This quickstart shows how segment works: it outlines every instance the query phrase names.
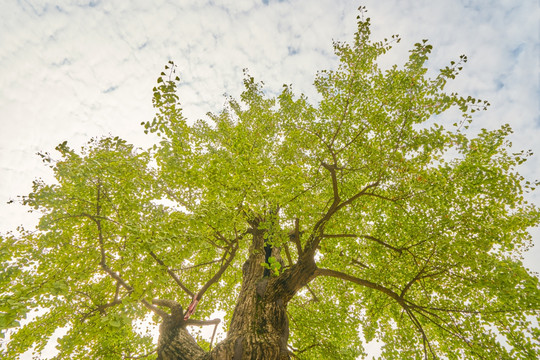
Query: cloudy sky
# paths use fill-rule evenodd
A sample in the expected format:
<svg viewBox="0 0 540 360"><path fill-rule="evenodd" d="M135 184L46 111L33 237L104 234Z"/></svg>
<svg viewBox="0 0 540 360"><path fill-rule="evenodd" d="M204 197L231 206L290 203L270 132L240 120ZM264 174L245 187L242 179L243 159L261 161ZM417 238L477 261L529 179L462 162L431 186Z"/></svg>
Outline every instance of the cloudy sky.
<svg viewBox="0 0 540 360"><path fill-rule="evenodd" d="M15 195L28 193L35 177L51 178L35 153L39 151L52 151L57 144L65 140L77 147L93 136L112 134L120 136L140 146L147 146L150 139L144 136L140 123L152 118L151 91L157 77L169 59L178 65L182 81L180 95L185 115L191 119L201 118L209 111L218 111L224 103L223 94L239 95L242 85L242 69L247 68L256 79L264 81L270 94L278 92L283 84L293 84L295 90L313 95L312 81L317 70L337 66L332 50L332 39L349 40L354 32L358 5L365 5L372 20L373 37L378 40L398 33L404 39L382 62L386 64L402 62L412 44L426 38L435 47L429 64L436 70L465 53L470 59L461 76L450 86L464 94L489 100L492 105L489 111L476 117L475 127L494 128L508 122L514 129L513 141L516 148L533 150L537 154L521 170L529 179L540 179L540 111L539 60L540 8L538 0L189 0L120 1L81 0L1 0L0 5L0 165L0 233L15 228L19 223L30 224L35 220L17 205L5 205ZM540 231L534 230L537 246L526 258L526 264L536 271L540 271ZM530 198L540 205L540 195Z"/></svg>

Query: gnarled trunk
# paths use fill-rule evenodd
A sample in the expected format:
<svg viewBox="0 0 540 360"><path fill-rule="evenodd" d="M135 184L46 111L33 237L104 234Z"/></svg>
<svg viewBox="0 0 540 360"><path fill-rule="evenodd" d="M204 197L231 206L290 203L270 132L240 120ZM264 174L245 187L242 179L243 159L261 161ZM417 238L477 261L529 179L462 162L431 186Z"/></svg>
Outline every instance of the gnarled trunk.
<svg viewBox="0 0 540 360"><path fill-rule="evenodd" d="M301 261L277 277L264 276L264 268L260 265L265 262L263 231L253 230L253 242L250 249L250 255L243 267L243 281L242 285L226 339L221 342L210 352L206 352L199 347L183 326L163 323L160 329L160 339L158 345L159 360L238 360L242 359L263 360L285 360L290 358L287 348L287 343L289 335L289 324L286 310L287 304L294 294L314 276L316 267L313 261Z"/></svg>
<svg viewBox="0 0 540 360"><path fill-rule="evenodd" d="M289 359L287 347L287 342L289 334L289 329L286 311L286 307L283 301L267 302L256 294L255 298L245 299L241 305L242 312L235 312L235 317L242 316L241 320L235 322L235 328L231 328L225 340L216 346L216 348L204 359L239 359L268 360L272 359L281 360Z"/></svg>

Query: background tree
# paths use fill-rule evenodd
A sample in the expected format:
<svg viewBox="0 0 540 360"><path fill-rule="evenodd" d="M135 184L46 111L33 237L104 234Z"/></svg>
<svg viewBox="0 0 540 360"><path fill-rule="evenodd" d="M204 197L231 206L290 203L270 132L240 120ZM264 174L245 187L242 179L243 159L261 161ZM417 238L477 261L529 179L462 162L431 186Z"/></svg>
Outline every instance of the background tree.
<svg viewBox="0 0 540 360"><path fill-rule="evenodd" d="M427 77L425 64L432 47L425 40L415 45L405 66L381 70L376 61L399 37L371 42L369 24L362 10L353 42L333 44L341 65L334 71L321 71L314 81L321 98L315 105L286 86L277 98L266 97L262 85L246 74L245 89L238 101L230 97L223 111L191 124L183 118L176 91L177 81L174 64L169 62L154 89L155 119L143 124L147 132L158 134L160 140L152 149L141 150L118 138L93 139L79 153L64 143L58 146L59 159L40 154L56 175L56 184L35 181L33 192L21 200L42 214L38 229L3 237L0 255L3 264L0 326L14 329L1 357L13 360L32 346L39 353L56 329L67 328L67 334L58 340L58 358L130 359L145 356L162 359L354 359L365 353L359 330L365 340L380 339L383 343L383 359L424 358L536 358L540 353L538 321L540 298L539 280L524 268L519 258L532 242L526 229L539 223L539 210L523 198L532 187L515 169L530 153L512 153L506 136L512 131L509 126L468 136L465 130L473 112L487 107L487 102L444 91L447 81L456 76L467 57L451 63L433 78ZM208 320L217 309L226 312L227 337L214 347L204 340L194 341L186 326L215 325L219 320ZM137 328L144 320L161 323L157 350L150 334ZM463 116L453 126L440 123L442 113L453 107ZM35 308L43 311L22 327L18 322Z"/></svg>

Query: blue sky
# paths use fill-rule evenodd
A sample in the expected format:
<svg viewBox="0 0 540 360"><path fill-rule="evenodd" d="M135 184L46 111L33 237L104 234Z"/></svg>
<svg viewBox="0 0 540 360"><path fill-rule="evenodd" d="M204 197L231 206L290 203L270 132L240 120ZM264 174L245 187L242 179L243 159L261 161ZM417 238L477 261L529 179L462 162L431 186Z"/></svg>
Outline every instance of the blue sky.
<svg viewBox="0 0 540 360"><path fill-rule="evenodd" d="M537 154L521 170L528 179L540 179L540 109L539 60L540 6L537 0L362 0L223 0L89 1L5 0L0 3L0 121L0 232L15 228L19 223L31 224L36 220L17 205L6 206L7 201L30 190L32 180L37 177L51 178L35 153L39 151L52 151L57 144L65 140L77 147L93 136L111 134L118 135L140 146L148 146L150 139L144 136L140 123L152 118L151 91L157 77L169 59L177 63L182 81L180 95L186 117L195 120L210 111L218 111L224 103L223 94L239 95L242 85L242 68L248 68L251 75L265 82L269 94L278 92L283 84L293 84L294 90L314 96L312 83L316 70L335 67L337 62L332 50L332 40L349 40L354 32L358 5L365 5L372 20L373 37L382 39L397 33L404 39L382 62L386 65L403 62L411 45L422 39L428 39L434 48L430 63L434 72L465 53L470 58L462 74L450 87L455 91L489 100L492 105L489 111L476 117L472 131L484 127L492 129L508 122L515 131L512 138L516 149L531 149ZM526 265L540 272L540 231L534 230L537 246L526 258ZM540 198L537 193L531 199L540 205Z"/></svg>

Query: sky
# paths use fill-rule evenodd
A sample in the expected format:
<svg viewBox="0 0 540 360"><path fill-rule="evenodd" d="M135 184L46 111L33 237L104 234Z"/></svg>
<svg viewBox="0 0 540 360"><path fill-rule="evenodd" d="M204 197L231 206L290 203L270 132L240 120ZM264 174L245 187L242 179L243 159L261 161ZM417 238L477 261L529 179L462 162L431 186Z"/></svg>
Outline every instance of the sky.
<svg viewBox="0 0 540 360"><path fill-rule="evenodd" d="M0 5L0 185L0 234L21 225L30 226L37 220L21 206L6 202L30 191L32 180L39 177L50 180L51 174L36 154L39 150L54 153L54 147L65 140L77 149L92 137L113 134L142 147L150 146L152 138L144 135L141 123L153 117L152 88L168 60L176 62L182 82L178 91L185 115L190 120L202 119L208 111L218 112L225 103L224 94L238 96L242 90L243 69L247 68L252 76L264 82L268 95L277 94L284 84L293 84L293 89L314 99L313 80L317 70L336 68L337 60L332 50L332 40L351 40L356 27L357 7L365 5L372 23L373 38L378 40L398 33L403 40L380 61L383 66L404 62L408 51L416 42L427 38L434 48L428 65L432 74L465 53L469 60L462 73L450 86L451 90L488 100L492 105L489 110L476 116L471 131L483 128L494 129L508 122L515 131L511 138L516 150L531 149L535 154L520 170L530 180L540 179L540 2L536 0L228 0L137 0L131 1L69 0L1 0ZM525 264L533 271L540 272L540 230L532 229L536 245L525 258ZM540 206L540 193L530 195L530 200Z"/></svg>

